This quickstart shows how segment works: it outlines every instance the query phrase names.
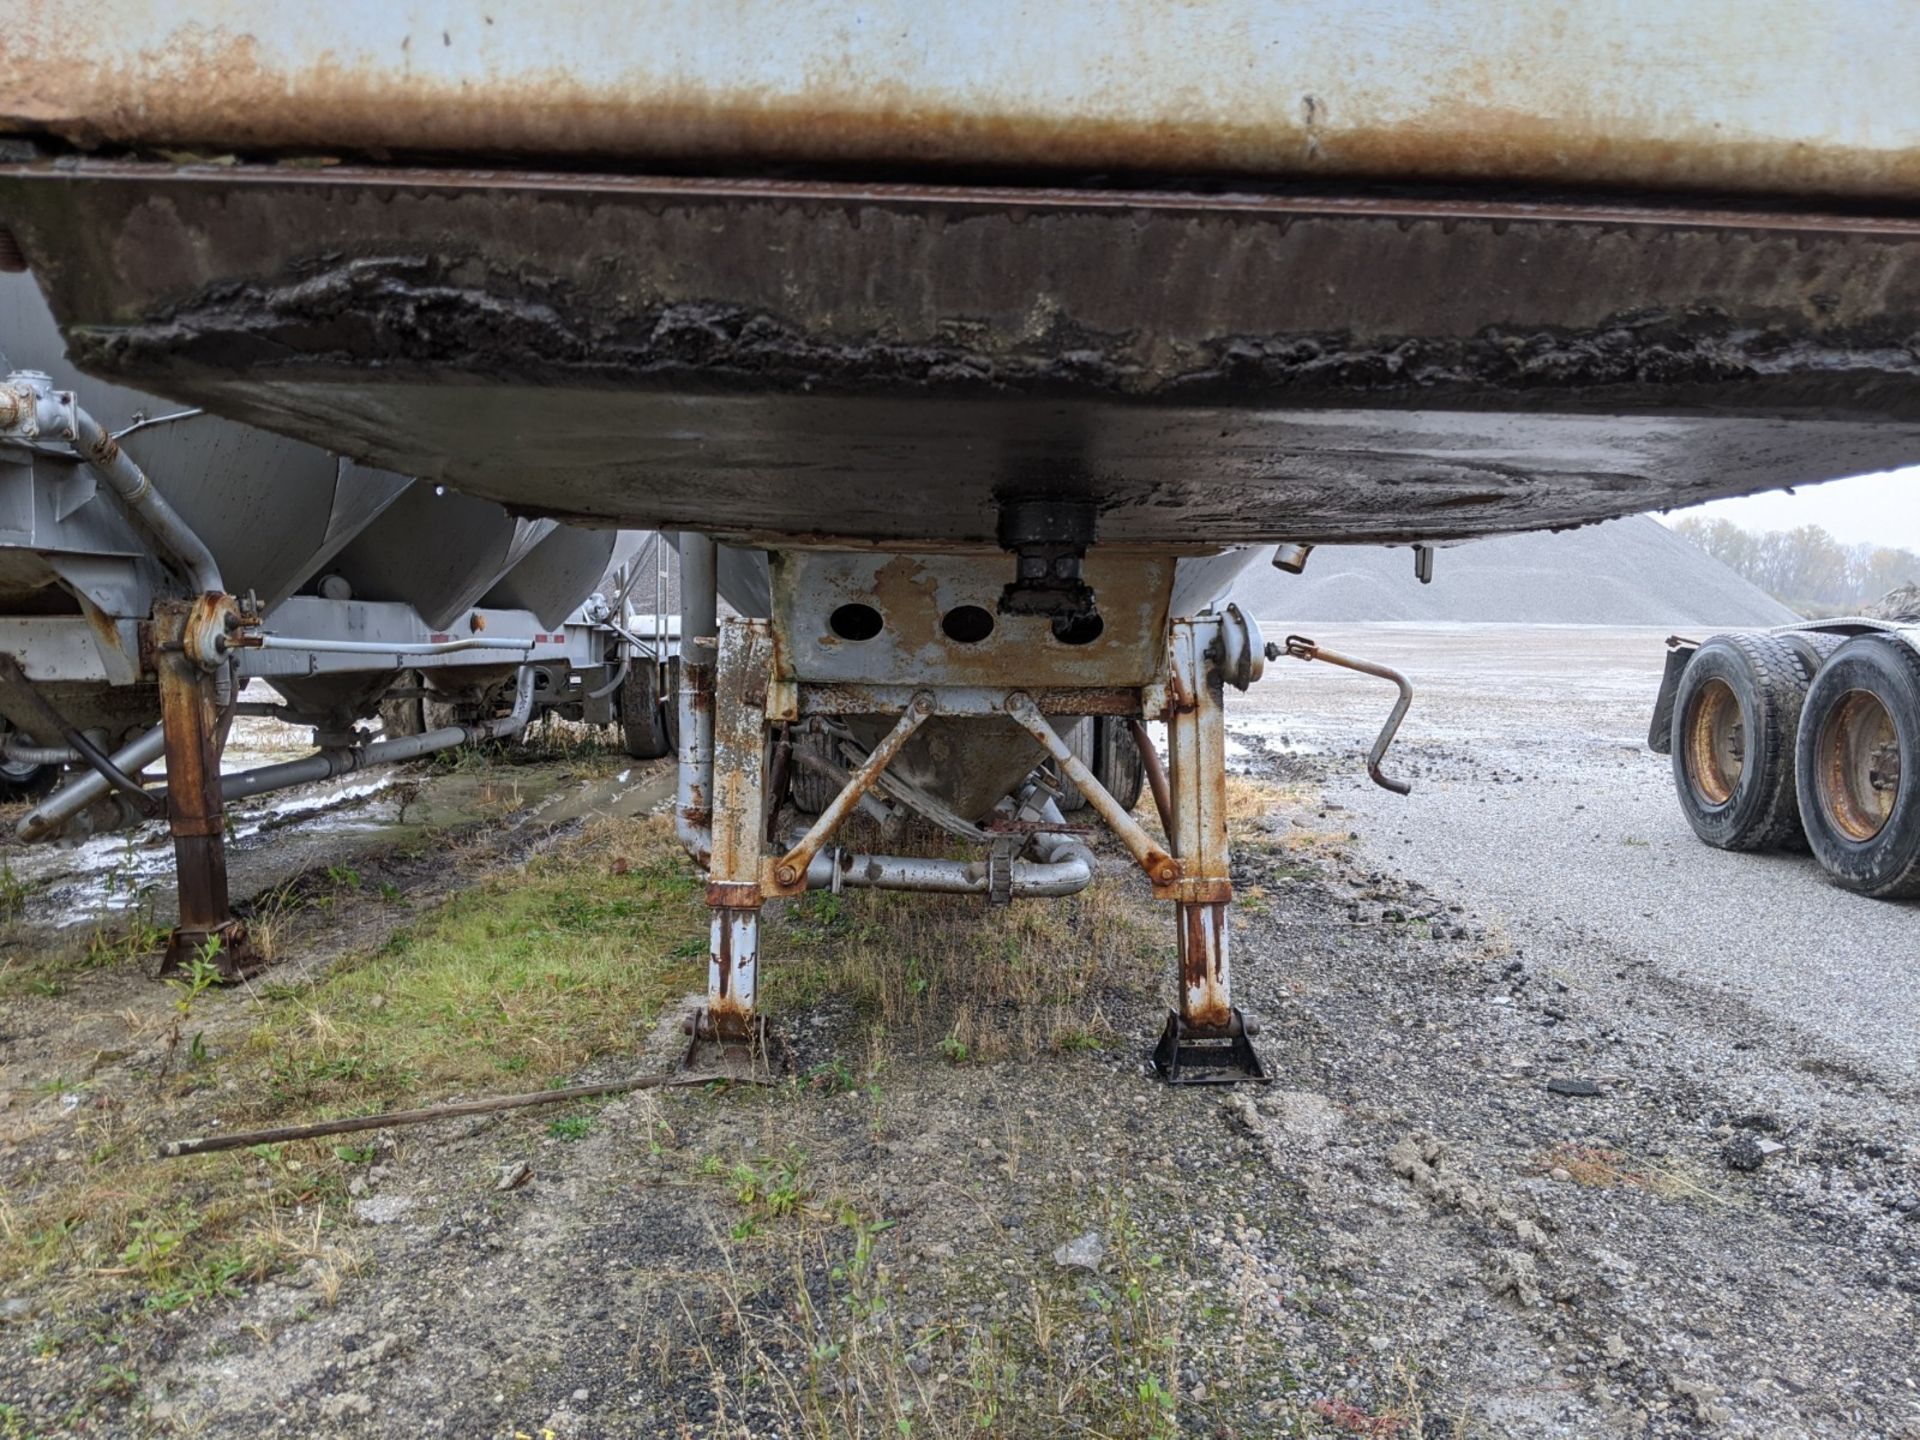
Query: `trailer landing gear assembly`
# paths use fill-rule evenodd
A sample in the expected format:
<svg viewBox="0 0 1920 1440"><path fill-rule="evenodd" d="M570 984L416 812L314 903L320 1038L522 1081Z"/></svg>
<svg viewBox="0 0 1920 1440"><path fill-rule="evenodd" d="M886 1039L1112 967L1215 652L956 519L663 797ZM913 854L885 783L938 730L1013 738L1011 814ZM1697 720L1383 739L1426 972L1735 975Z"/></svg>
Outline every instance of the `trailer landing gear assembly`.
<svg viewBox="0 0 1920 1440"><path fill-rule="evenodd" d="M690 1022L689 1068L708 1069L707 1046L730 1047L749 1065L768 1059L767 1032L757 1010L762 904L815 889L874 888L980 896L988 904L1072 894L1093 880L1094 858L1048 793L1073 794L1098 815L1175 916L1177 997L1152 1063L1173 1085L1270 1079L1253 1041L1260 1027L1233 1004L1230 957L1232 895L1226 809L1224 687L1248 688L1277 653L1239 609L1167 619L1174 564L1163 558L1087 550L1070 558L1071 625L1028 593L1008 605L1000 555L792 551L771 556L771 618L717 620L712 541L683 535L680 838L707 867L710 931L707 1003ZM857 810L892 816L903 806L985 852L982 860L849 853L833 842ZM835 737L810 764L812 824L781 838L781 775L793 767L795 732ZM1403 691L1369 765L1379 783L1405 793L1378 768L1411 691L1397 674L1300 645L1293 653L1386 675ZM1151 786L1165 844L1130 813L1144 782ZM1165 768L1140 721L1163 719L1169 741Z"/></svg>

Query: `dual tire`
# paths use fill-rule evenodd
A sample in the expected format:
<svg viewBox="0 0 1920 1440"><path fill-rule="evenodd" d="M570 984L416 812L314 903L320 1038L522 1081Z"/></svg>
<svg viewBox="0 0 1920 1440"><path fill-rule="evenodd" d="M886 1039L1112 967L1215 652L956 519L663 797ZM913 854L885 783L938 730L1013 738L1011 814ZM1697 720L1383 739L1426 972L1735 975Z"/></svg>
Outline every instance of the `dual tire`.
<svg viewBox="0 0 1920 1440"><path fill-rule="evenodd" d="M1920 895L1920 654L1891 636L1843 637L1807 632L1730 635L1715 636L1697 650L1679 679L1671 719L1671 760L1680 807L1697 835L1709 845L1737 852L1808 848L1836 883L1881 899Z"/></svg>

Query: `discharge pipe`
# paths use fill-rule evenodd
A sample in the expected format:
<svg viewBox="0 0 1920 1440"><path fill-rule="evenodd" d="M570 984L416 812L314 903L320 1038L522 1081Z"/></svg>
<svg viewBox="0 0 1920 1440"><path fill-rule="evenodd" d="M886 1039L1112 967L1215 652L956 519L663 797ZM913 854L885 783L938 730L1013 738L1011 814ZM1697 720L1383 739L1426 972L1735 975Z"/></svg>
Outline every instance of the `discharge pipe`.
<svg viewBox="0 0 1920 1440"><path fill-rule="evenodd" d="M221 777L223 801L230 803L239 799L300 784L311 783L362 770L408 761L467 744L509 737L523 731L532 714L535 679L534 667L520 668L513 707L509 715L480 724L443 727L417 735L376 742L364 746L323 750L303 759L266 766Z"/></svg>
<svg viewBox="0 0 1920 1440"><path fill-rule="evenodd" d="M848 853L836 849L816 855L807 869L807 884L810 889L868 888L923 893L988 895L992 881L988 862ZM1044 898L1070 896L1088 887L1093 877L1093 854L1083 842L1069 835L1044 833L1034 836L1035 859L1011 862L1011 898Z"/></svg>
<svg viewBox="0 0 1920 1440"><path fill-rule="evenodd" d="M535 673L532 667L520 668L513 710L506 716L480 725L445 727L421 734L355 748L324 751L311 757L222 777L223 799L227 801L368 768L402 762L465 744L514 735L523 730L531 718ZM75 778L22 817L16 826L17 837L28 844L49 838L109 790L108 781L94 771ZM164 752L163 728L157 725L112 755L114 766L132 775L158 760Z"/></svg>
<svg viewBox="0 0 1920 1440"><path fill-rule="evenodd" d="M109 781L98 771L90 771L70 781L23 816L16 825L16 834L23 842L32 843L51 836L110 789ZM157 725L111 755L113 767L127 775L134 775L160 758L164 750L163 728Z"/></svg>

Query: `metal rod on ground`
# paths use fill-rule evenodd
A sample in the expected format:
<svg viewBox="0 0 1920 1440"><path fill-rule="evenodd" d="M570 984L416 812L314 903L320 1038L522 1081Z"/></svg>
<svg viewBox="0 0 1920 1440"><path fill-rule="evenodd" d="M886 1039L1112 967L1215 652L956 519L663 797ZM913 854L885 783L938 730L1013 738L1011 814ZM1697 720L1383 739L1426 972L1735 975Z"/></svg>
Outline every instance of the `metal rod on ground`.
<svg viewBox="0 0 1920 1440"><path fill-rule="evenodd" d="M332 1135L431 1122L437 1120L653 1088L692 1086L743 1078L725 1075L694 1075L666 1072L595 1084L443 1104L409 1110L169 1142L158 1147L157 1158L173 1158Z"/></svg>

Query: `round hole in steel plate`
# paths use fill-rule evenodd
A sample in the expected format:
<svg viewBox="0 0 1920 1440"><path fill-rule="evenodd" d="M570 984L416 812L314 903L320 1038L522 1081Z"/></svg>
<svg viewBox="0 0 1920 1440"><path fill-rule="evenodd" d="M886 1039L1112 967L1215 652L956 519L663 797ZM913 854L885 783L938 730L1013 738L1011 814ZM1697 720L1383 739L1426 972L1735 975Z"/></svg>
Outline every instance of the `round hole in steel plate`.
<svg viewBox="0 0 1920 1440"><path fill-rule="evenodd" d="M857 642L871 640L880 633L884 625L882 614L872 606L857 602L842 605L835 609L829 617L829 627L834 635L844 640Z"/></svg>

